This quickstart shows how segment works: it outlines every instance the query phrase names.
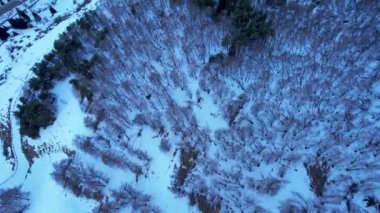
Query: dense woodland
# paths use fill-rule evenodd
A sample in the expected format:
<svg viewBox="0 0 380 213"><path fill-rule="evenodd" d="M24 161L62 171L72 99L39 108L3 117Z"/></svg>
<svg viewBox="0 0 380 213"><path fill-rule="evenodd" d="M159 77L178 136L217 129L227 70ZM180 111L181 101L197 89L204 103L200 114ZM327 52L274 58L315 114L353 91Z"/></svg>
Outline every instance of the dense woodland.
<svg viewBox="0 0 380 213"><path fill-rule="evenodd" d="M39 130L55 122L55 98L51 91L55 82L68 78L82 103L83 111L89 114L85 124L96 132L94 137L78 137L75 143L79 151L90 155L107 166L129 172L136 176L136 186L124 182L120 188L106 188L111 174L104 173L100 168L88 167L77 155L55 165L56 170L52 175L56 181L76 195L99 201L96 211L105 212L121 211L127 206L138 211L159 212L161 208L151 203L152 197L138 190L138 181L149 174L152 156L134 147L132 142L150 129L160 141L160 150L168 155L179 154L179 166L173 170L171 190L179 196L186 197L203 212L266 211L271 206L260 198L274 199L289 182L288 174L301 167L307 171L313 196L305 197L296 192L282 200L279 209L284 212L346 211L353 212L380 208L378 200L380 159L380 121L379 4L374 1L364 1L353 3L318 1L304 2L290 1L285 4L276 1L248 6L249 1L173 1L160 0L156 1L102 1L98 10L90 12L68 30L55 45L55 50L34 68L35 77L30 81L17 115L20 119L22 134L35 138L39 137ZM203 103L209 99L219 112L212 115L223 127L204 126L196 111L209 106ZM367 207L362 207L359 202L366 202Z"/></svg>

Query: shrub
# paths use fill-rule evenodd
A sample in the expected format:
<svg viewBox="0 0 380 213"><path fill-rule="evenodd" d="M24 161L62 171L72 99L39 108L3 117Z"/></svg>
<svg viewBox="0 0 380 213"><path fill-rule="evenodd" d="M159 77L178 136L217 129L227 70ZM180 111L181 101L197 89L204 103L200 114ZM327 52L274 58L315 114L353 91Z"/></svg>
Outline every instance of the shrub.
<svg viewBox="0 0 380 213"><path fill-rule="evenodd" d="M170 151L171 147L171 145L168 139L164 138L160 141L160 143L159 147L161 151L165 152L165 153Z"/></svg>

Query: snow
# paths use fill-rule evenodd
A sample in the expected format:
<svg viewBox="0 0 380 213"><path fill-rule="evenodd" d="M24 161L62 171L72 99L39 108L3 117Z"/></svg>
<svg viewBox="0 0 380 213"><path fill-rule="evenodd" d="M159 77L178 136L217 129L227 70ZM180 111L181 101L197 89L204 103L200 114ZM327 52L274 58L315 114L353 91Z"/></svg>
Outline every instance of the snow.
<svg viewBox="0 0 380 213"><path fill-rule="evenodd" d="M53 211L58 213L73 212L87 212L95 206L96 202L89 200L77 197L73 194L60 186L52 179L50 174L53 170L52 164L65 157L61 154L56 154L53 156L47 156L42 159L38 159L34 164L31 173L23 184L22 190L31 192L30 197L31 201L31 205L27 212L34 213L48 213Z"/></svg>
<svg viewBox="0 0 380 213"><path fill-rule="evenodd" d="M285 186L281 188L277 195L271 198L270 197L271 203L272 204L265 205L270 208L271 212L278 212L281 202L285 202L288 198L290 198L296 193L298 193L302 198L306 200L315 197L310 187L310 180L305 168L303 165L299 165L299 166L289 169L284 178L285 182L286 180Z"/></svg>
<svg viewBox="0 0 380 213"><path fill-rule="evenodd" d="M22 93L22 89L29 78L34 74L30 71L34 64L42 59L44 55L52 50L54 42L62 32L64 32L69 25L79 17L80 17L81 13L78 13L69 18L62 22L45 35L44 37L39 40L35 41L33 45L18 57L16 61L11 62L7 65L13 67L9 72L7 81L0 87L0 94L2 94L0 101L0 115L5 115L8 109L9 99L13 99L12 111L16 110L17 101L18 101ZM21 151L21 146L17 139L14 139L15 143L15 151L20 153L16 155L19 156L19 161L23 160L23 154ZM26 161L25 161L18 166L24 168L20 169L17 169L26 172ZM24 175L16 175L15 177L19 179L16 183L20 183ZM16 128L12 128L14 132L13 136L18 135ZM12 115L13 124L17 123L15 118ZM4 49L4 45L2 45L1 50L3 53ZM89 6L94 6L93 4Z"/></svg>
<svg viewBox="0 0 380 213"><path fill-rule="evenodd" d="M202 93L201 98L202 96L202 100L199 105L195 105L193 109L195 115L201 127L206 128L207 128L214 131L215 130L223 128L228 128L228 126L225 120L223 119L222 114L219 110L218 106L213 102L211 97L205 93Z"/></svg>
<svg viewBox="0 0 380 213"><path fill-rule="evenodd" d="M0 175L0 180L3 182L0 182L0 186L3 185L1 184L9 178L7 177L10 177L12 173L12 168L11 164L7 161L6 162L5 156L1 154L0 157L0 166L1 170ZM1 140L0 139L0 144L4 143ZM0 147L2 151L2 146L0 146Z"/></svg>
<svg viewBox="0 0 380 213"><path fill-rule="evenodd" d="M159 142L158 138L154 138L155 134L152 130L148 129L144 129L140 137L132 139L132 143L133 143L135 147L147 152L148 155L152 157L152 161L150 165L150 169L147 178L142 177L137 183L132 183L135 180L130 180L132 184L139 189L148 194L153 195L154 203L164 212L172 213L181 212L190 212L194 211L189 205L186 198L177 197L170 189L172 178L173 173L174 165L178 165L178 155L173 157L170 152L167 154L163 153L159 148Z"/></svg>
<svg viewBox="0 0 380 213"><path fill-rule="evenodd" d="M284 97L280 101L271 99L278 96L270 93L279 90L287 94L287 88L272 79L268 92L263 88L247 92L241 82L226 78L224 82L226 89L222 93L227 97L217 97L214 91L207 93L199 89L199 80L189 76L190 71L180 45L173 47L173 57L178 64L179 70L185 70L187 85L183 90L176 88L168 92L178 105L182 107L190 106L200 129L210 130L208 134L212 143L207 148L204 159L217 162L214 174L202 174L207 166L204 162L199 162L190 175L200 175L209 184L207 189L222 192L216 195L224 199L231 197L232 208L237 211L244 199L251 198L270 212L279 212L279 207L289 199L297 200L297 196L308 201L318 201L310 187L310 179L302 162L310 156L314 156L314 147L308 150L298 149L302 156L294 164L287 166L283 165L289 147L297 147L297 125L291 122L286 127L282 121L272 117L281 115L266 110L278 110L295 120L302 120L309 110L305 107L295 112L293 97ZM28 172L28 164L21 150L20 138L17 127L17 120L12 116L14 148L17 159L17 168L13 173L9 165L0 154L0 187L5 188L21 185L23 190L31 192L31 205L28 212L88 212L100 203L77 197L51 179L53 164L67 157L61 150L65 148L75 150L81 161L108 175L110 180L105 189L105 197L110 196L110 191L118 189L121 184L127 183L145 194L152 196L152 204L164 212L198 212L197 207L190 207L187 196L180 197L170 190L175 177L174 169L180 165L178 152L173 155L174 148L166 153L159 149L160 140L164 137L148 127L129 124L132 128L120 127L125 135L125 141L135 149L146 152L151 159L148 166L144 165L144 174L137 178L131 170L112 167L103 163L101 159L82 152L72 143L76 136L109 136L109 151L122 153L123 157L140 166L145 162L119 144L117 140L113 140L113 128L102 123L98 132L94 133L84 125L85 114L75 92L69 82L71 77L56 84L52 92L57 95L57 119L53 125L41 131L41 139L29 140L29 144L39 147L46 145L53 147L52 151L42 153L32 166L30 175ZM23 31L23 34L0 46L0 69L7 78L0 82L0 115L6 115L9 104L8 100L13 98L12 111L16 109L17 101L22 93L23 86L32 75L30 71L34 63L40 61L45 53L51 51L54 41L65 28L79 17L80 13L62 21L46 34L40 35L32 29ZM250 107L243 107L238 116L236 129L229 127L223 116L223 108L229 101L246 92L249 96L268 102L256 116L251 116ZM283 185L275 196L265 192L244 189L245 180L250 177L255 180L262 180L273 177L278 178L279 166L287 167L285 174L282 178ZM315 144L321 140L330 139L331 121L314 119L310 124L310 131L305 133L300 130L300 134L305 134L306 145ZM303 41L285 44L277 52L278 56L285 53L301 57L308 57L313 48L311 43ZM374 123L373 127L380 127L376 116L380 110L380 83L374 83L371 91L379 97L375 100L370 100L368 111L374 115L368 121ZM76 5L71 1L57 1L56 8L59 12L57 16L74 13ZM328 147L340 153L355 156L354 148L362 148L356 143L349 149L340 149L339 145ZM49 0L41 0L35 10L41 10L44 15L44 21L49 22L46 8L49 4ZM179 133L175 136L166 128L171 143L180 146L180 140L188 137ZM368 194L357 193L352 200L365 209L364 197ZM226 130L226 141L217 141L212 135L219 130ZM275 162L269 152L279 151L281 147L285 157ZM167 72L167 68L156 62L151 62L152 66L161 73ZM368 73L378 69L379 61L374 61L367 66ZM212 47L204 58L224 50L218 47ZM338 168L329 174L329 181L344 173L338 172ZM9 51L16 43L24 47L10 55ZM190 190L204 189L191 183L186 183ZM314 55L316 62L325 60L320 53ZM253 129L253 135L243 132L246 126ZM251 82L248 77L244 83L255 85L260 79ZM364 178L355 173L351 180L360 180ZM132 118L137 112L132 110L125 115ZM227 184L219 189L212 185L214 183ZM341 33L335 39L344 40L346 35ZM343 106L337 105L335 111L345 111ZM161 116L165 127L172 125ZM253 160L250 164L245 164L245 160L251 156ZM258 151L263 144L269 146L262 152ZM343 202L335 208L345 209ZM133 212L127 206L122 212ZM361 121L353 121L352 124L359 126ZM270 139L266 132L276 134ZM178 33L185 39L183 32L179 28ZM87 8L93 7L97 3L93 1ZM108 119L117 119L111 117L112 113L107 113ZM152 20L154 16L153 10L149 15ZM315 106L304 104L312 110ZM255 165L256 157L261 166ZM377 161L376 157L371 157L370 161ZM331 162L339 168L340 163ZM280 64L281 70L288 69ZM115 110L118 103L114 100ZM37 41L30 43L36 37ZM244 116L251 121L244 120ZM335 160L334 156L328 160ZM272 104L280 106L275 108Z"/></svg>
<svg viewBox="0 0 380 213"><path fill-rule="evenodd" d="M54 150L50 153L43 153L41 158L36 159L31 169L31 174L25 174L28 168L27 162L19 162L18 173L2 187L7 187L16 186L22 183L22 189L31 192L31 205L28 212L50 212L54 209L54 212L74 212L72 211L86 212L95 206L95 202L79 198L65 190L60 186L50 177L53 170L53 163L58 162L67 157L62 152L63 148L73 149L72 142L76 135L91 136L92 132L84 126L84 119L85 115L81 110L78 99L75 95L68 79L57 84L52 92L59 97L57 101L58 111L57 119L54 124L46 129L41 131L41 139L35 140L29 139L29 144L36 146L40 146L44 144L52 146ZM18 156L23 156L22 153L18 153Z"/></svg>
<svg viewBox="0 0 380 213"><path fill-rule="evenodd" d="M84 121L85 115L81 109L78 99L73 93L73 88L69 82L69 78L62 82L58 82L53 91L57 98L58 111L59 113L57 119L53 125L53 126L41 131L41 138L48 141L53 139L57 143L62 143L71 147L73 145L69 143L79 134L86 136L92 136L92 131L84 126Z"/></svg>
<svg viewBox="0 0 380 213"><path fill-rule="evenodd" d="M11 118L13 142L13 147L16 157L16 167L15 171L11 171L9 164L4 160L2 154L0 158L0 166L1 170L0 179L0 187L7 188L22 185L22 189L30 192L31 201L31 205L28 212L61 212L87 212L92 203L88 201L84 201L67 192L61 187L57 185L50 175L53 170L52 164L65 157L61 149L65 147L71 148L73 139L77 134L86 135L91 133L84 125L83 121L84 115L80 108L79 102L72 92L71 85L66 81L57 84L53 92L59 97L57 101L58 109L57 121L53 125L42 131L40 140L29 140L29 144L35 146L39 146L43 144L54 147L54 151L42 154L40 158L36 159L31 169L32 173L28 174L29 165L21 149L20 137L18 131L17 124L17 120L12 114ZM47 26L52 29L46 32L43 36L37 34L37 30L29 29L22 32L23 34L11 39L0 46L1 59L0 60L0 69L3 75L6 79L0 83L0 116L6 115L9 104L9 99L13 100L11 108L12 112L15 111L25 83L33 76L31 69L35 63L41 61L43 56L52 50L54 42L67 27L81 16L85 10L93 9L96 5L97 1L93 1L89 4L80 12L73 14L75 10L73 1L59 1L60 3L56 5L57 15L70 15L61 22L55 24L51 21L38 27L47 29ZM18 41L14 41L21 37L23 44L30 44L18 51L16 49L17 54L9 54L8 48ZM39 2L49 6L49 0ZM45 6L35 4L40 8ZM17 55L14 60L12 58Z"/></svg>
<svg viewBox="0 0 380 213"><path fill-rule="evenodd" d="M195 95L198 88L198 81L192 78L188 78L191 79L189 83L192 96L191 100L185 90L180 90L182 89L177 88L172 92L172 96L176 102L180 106L187 106L191 102L195 102L193 105L193 110L194 114L197 119L199 125L203 128L209 129L213 131L219 129L224 128L228 128L227 122L223 119L222 114L219 109L217 105L213 102L212 97L208 94L200 91L200 100L199 104L197 98Z"/></svg>

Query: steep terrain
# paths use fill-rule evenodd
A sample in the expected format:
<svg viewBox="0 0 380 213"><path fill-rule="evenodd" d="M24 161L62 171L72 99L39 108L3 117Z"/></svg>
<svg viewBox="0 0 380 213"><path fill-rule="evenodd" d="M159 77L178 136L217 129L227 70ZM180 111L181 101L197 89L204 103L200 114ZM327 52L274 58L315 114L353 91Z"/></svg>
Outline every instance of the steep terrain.
<svg viewBox="0 0 380 213"><path fill-rule="evenodd" d="M31 212L54 210L61 212L74 211L118 212L374 212L379 210L380 166L379 162L380 114L380 54L379 39L380 25L379 4L373 1L331 3L326 1L289 1L285 4L255 2L253 7L266 13L273 22L274 34L268 38L247 42L240 46L226 45L226 40L234 34L235 24L226 10L217 15L211 7L200 8L195 3L184 1L143 1L100 1L96 10L89 12L75 24L71 25L54 45L54 50L33 68L35 76L26 69L25 74L33 78L26 86L23 94L26 106L36 100L54 114L53 124L37 133L21 122L22 133L30 134L32 138L15 136L18 130L12 126L12 143L17 139L23 142L20 155L29 162L21 164L31 172L24 181L25 173L18 174L2 187L7 188L23 185L21 190L31 193ZM36 206L40 199L50 196L49 187L58 196L64 192L68 197L43 207ZM3 114L14 111L19 97L12 91L13 103ZM16 123L12 114L4 125ZM40 177L45 178L43 184L33 185ZM71 207L64 208L62 202L69 202ZM37 187L42 188L42 193L36 194Z"/></svg>

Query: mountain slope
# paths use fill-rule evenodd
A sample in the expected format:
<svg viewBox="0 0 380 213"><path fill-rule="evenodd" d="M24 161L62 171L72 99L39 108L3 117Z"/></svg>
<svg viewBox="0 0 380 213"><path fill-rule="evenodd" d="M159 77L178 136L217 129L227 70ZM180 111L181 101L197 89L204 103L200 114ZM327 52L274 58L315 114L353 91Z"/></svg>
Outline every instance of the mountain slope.
<svg viewBox="0 0 380 213"><path fill-rule="evenodd" d="M265 11L274 21L275 36L236 49L234 56L223 44L224 36L231 33L234 28L230 15L220 14L215 21L210 8L201 9L188 1L100 1L98 8L84 16L57 41L47 63L50 68L59 67L66 79L53 81L55 85L51 91L58 98L57 119L54 124L41 132L39 140L23 139L30 145L52 147L57 153L51 163L37 158L22 188L27 191L37 191L28 182L35 182L42 168L50 168L46 187L59 188L69 195L65 201L82 207L80 211L121 212L241 212L299 212L303 211L376 212L379 204L369 205L368 199L379 195L379 169L380 61L378 35L380 28L379 5L373 2L342 3L289 1L282 6L255 3L255 8ZM24 97L34 99L42 92L30 87L24 91ZM37 211L36 199L46 197L36 194L32 200L31 211ZM50 207L62 211L60 203Z"/></svg>

